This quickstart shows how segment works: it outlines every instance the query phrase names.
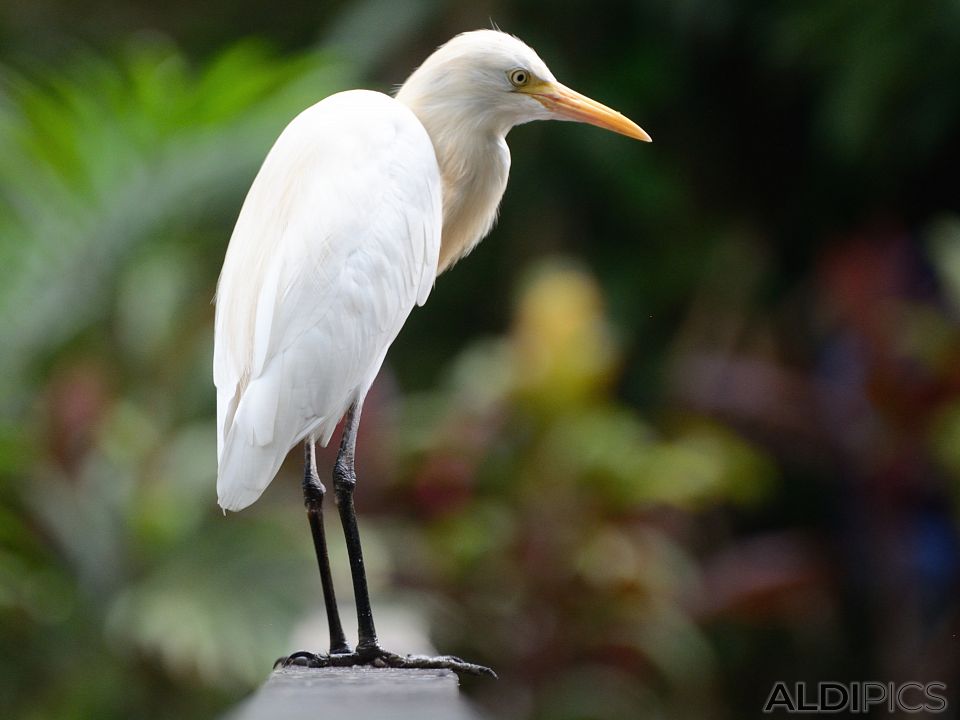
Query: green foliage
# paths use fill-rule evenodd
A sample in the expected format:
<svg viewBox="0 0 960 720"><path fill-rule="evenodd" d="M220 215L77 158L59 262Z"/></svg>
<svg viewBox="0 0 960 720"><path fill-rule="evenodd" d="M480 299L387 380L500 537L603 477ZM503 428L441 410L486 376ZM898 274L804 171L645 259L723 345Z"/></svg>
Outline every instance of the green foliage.
<svg viewBox="0 0 960 720"><path fill-rule="evenodd" d="M700 585L698 562L685 540L658 523L656 517L732 502L756 503L767 497L776 472L767 457L724 426L690 416L666 438L611 392L621 364L593 277L570 264L542 264L520 295L509 336L472 345L453 361L446 383L407 404L398 447L410 454L399 493L426 531L423 551L398 557L402 574L434 589L455 588L460 611L437 629L445 645L469 648L468 654L488 656L504 676L525 676L534 717L617 717L625 707L674 715L701 713L710 701L716 658L686 605ZM595 715L581 715L600 687L618 688Z"/></svg>
<svg viewBox="0 0 960 720"><path fill-rule="evenodd" d="M260 44L247 42L224 52L199 71L174 49L164 44L133 44L116 64L93 55L80 56L66 73L33 79L9 69L3 72L0 132L4 144L0 165L0 333L7 343L0 365L5 403L25 397L16 390L31 359L50 352L102 317L124 267L142 247L161 245L170 263L205 268L199 279L207 287L211 265L223 239L205 232L211 220L231 214L272 141L290 117L317 98L341 88L345 71L316 54L285 60L272 60ZM140 295L131 312L162 299ZM169 245L182 245L171 254Z"/></svg>
<svg viewBox="0 0 960 720"><path fill-rule="evenodd" d="M4 419L0 439L0 703L9 717L206 717L226 694L254 687L286 645L293 624L304 612L309 549L299 524L278 521L267 511L238 524L215 510L215 439L210 381L212 283L226 238L221 231L274 137L295 112L344 83L345 71L320 54L276 59L258 43L241 43L196 69L174 47L157 42L133 44L115 61L85 53L63 71L3 72L0 120L0 329Z"/></svg>

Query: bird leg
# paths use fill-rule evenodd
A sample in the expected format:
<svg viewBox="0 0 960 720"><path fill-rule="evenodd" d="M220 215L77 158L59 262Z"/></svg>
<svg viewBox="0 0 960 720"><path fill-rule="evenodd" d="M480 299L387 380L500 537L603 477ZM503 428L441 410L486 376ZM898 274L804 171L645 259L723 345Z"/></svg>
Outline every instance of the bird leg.
<svg viewBox="0 0 960 720"><path fill-rule="evenodd" d="M350 653L351 649L345 637L339 615L329 561L323 522L322 508L325 488L319 479L316 463L315 446L312 438L308 438L305 447L305 471L303 485L304 498L318 562L329 629L331 654Z"/></svg>
<svg viewBox="0 0 960 720"><path fill-rule="evenodd" d="M340 620L332 578L325 536L322 510L325 488L319 479L316 463L315 444L312 438L308 438L304 445L305 454L303 488L304 500L318 563L330 637L330 655L351 654L351 649L346 639ZM315 657L313 653L300 652L278 659L274 666L296 664L300 659Z"/></svg>
<svg viewBox="0 0 960 720"><path fill-rule="evenodd" d="M360 403L354 403L346 415L340 448L333 472L335 496L345 536L355 595L358 620L358 644L355 652L315 655L308 653L298 653L278 660L275 666L342 667L357 665L368 665L380 667L433 669L449 669L456 672L497 677L490 668L463 661L455 656L442 656L434 657L409 655L403 656L384 650L379 644L374 624L365 571L353 496L356 480L354 465L356 439L360 415Z"/></svg>
<svg viewBox="0 0 960 720"><path fill-rule="evenodd" d="M346 415L341 443L333 474L336 500L345 536L346 544L353 582L358 620L358 641L357 652L361 654L379 646L373 619L353 497L356 480L354 465L356 439L360 415L359 404L353 404Z"/></svg>

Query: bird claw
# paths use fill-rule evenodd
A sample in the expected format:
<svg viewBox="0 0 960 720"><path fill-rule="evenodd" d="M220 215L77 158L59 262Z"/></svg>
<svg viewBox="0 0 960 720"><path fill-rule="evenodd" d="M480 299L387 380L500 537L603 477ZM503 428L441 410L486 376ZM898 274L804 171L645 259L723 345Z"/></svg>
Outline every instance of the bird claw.
<svg viewBox="0 0 960 720"><path fill-rule="evenodd" d="M299 651L288 656L284 656L277 659L273 666L273 670L290 667L297 667L318 668L330 666L324 662L329 657L326 655L313 653L305 651Z"/></svg>
<svg viewBox="0 0 960 720"><path fill-rule="evenodd" d="M274 665L274 669L293 667L318 668L337 667L368 666L383 668L421 669L447 669L457 673L497 678L496 673L490 668L465 661L456 656L439 656L407 655L403 656L384 650L378 646L361 648L349 653L319 654L302 651L278 659Z"/></svg>

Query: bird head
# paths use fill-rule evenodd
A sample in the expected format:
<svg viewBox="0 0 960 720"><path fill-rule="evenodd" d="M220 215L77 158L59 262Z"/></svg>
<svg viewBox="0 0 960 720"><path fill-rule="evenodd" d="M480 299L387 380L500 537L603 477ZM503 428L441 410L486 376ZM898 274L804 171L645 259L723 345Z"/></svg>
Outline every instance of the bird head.
<svg viewBox="0 0 960 720"><path fill-rule="evenodd" d="M421 115L438 115L481 130L490 129L503 135L513 126L535 120L563 120L587 123L647 142L652 140L643 129L621 114L561 84L533 49L514 36L495 30L480 30L460 34L436 50L410 77L399 90L397 97Z"/></svg>

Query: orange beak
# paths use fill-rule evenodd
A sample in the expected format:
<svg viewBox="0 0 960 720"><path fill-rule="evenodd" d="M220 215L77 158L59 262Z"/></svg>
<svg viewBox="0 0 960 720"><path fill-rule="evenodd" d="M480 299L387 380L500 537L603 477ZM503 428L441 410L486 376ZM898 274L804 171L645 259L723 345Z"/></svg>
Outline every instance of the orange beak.
<svg viewBox="0 0 960 720"><path fill-rule="evenodd" d="M650 135L632 121L620 113L573 90L558 83L549 82L529 89L529 94L561 119L587 123L646 142L652 142Z"/></svg>

